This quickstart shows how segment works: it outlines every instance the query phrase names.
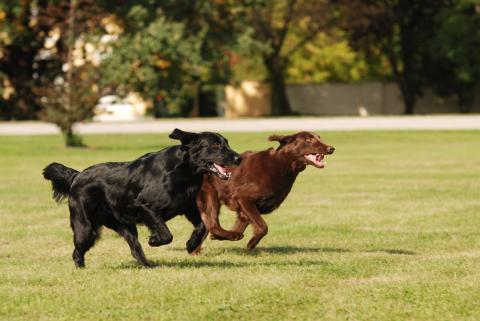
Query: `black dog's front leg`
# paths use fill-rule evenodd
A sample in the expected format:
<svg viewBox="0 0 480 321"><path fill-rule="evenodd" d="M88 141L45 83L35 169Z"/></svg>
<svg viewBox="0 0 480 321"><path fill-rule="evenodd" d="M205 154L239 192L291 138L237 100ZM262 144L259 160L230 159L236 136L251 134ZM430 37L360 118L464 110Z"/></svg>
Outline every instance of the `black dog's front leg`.
<svg viewBox="0 0 480 321"><path fill-rule="evenodd" d="M168 228L166 224L160 215L155 215L155 212L144 206L142 206L143 214L143 221L148 228L149 228L152 233L150 237L148 242L150 246L155 247L168 244L172 242L173 236Z"/></svg>
<svg viewBox="0 0 480 321"><path fill-rule="evenodd" d="M186 248L189 253L199 253L201 249L201 246L208 234L208 231L205 226L199 215L198 211L194 212L196 213L186 214L187 219L192 223L195 228L191 235L190 239L186 243Z"/></svg>

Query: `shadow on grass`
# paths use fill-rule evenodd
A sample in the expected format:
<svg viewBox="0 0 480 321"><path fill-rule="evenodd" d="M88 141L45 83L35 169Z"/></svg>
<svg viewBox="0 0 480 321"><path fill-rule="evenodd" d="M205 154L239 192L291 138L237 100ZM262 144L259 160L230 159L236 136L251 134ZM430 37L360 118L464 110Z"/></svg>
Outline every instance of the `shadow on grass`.
<svg viewBox="0 0 480 321"><path fill-rule="evenodd" d="M369 250L365 252L381 252L389 254L398 255L416 255L416 253L412 251L399 249L372 249L374 250Z"/></svg>
<svg viewBox="0 0 480 321"><path fill-rule="evenodd" d="M286 246L278 246L264 247L260 246L252 251L248 251L246 247L220 248L210 249L209 252L214 252L208 254L208 256L215 255L222 253L233 253L239 255L247 255L254 256L263 253L275 254L286 255L300 253L326 253L330 252L337 253L341 253L352 252L348 249L343 248L321 247L318 248L314 247L308 247ZM183 248L173 248L174 251L187 251Z"/></svg>
<svg viewBox="0 0 480 321"><path fill-rule="evenodd" d="M324 247L308 247L286 246L278 246L264 247L260 246L252 251L248 251L245 247L221 248L210 249L206 255L203 255L210 257L225 253L230 253L245 256L257 256L263 253L278 255L288 255L300 253L346 253L357 252L346 248ZM383 248L379 249L372 249L358 252L377 253L385 253L395 255L416 255L416 253L412 251L400 249L388 249ZM173 248L174 251L187 251L183 248Z"/></svg>
<svg viewBox="0 0 480 321"><path fill-rule="evenodd" d="M341 253L352 252L348 249L341 248L323 247L318 248L314 247L307 247L285 246L272 246L270 247L261 247L257 248L250 252L245 248L234 248L230 249L232 253L247 255L257 255L263 253L276 254L285 255L301 253Z"/></svg>
<svg viewBox="0 0 480 321"><path fill-rule="evenodd" d="M184 260L169 261L163 260L151 260L152 267L148 268L141 266L136 261L131 261L127 263L122 263L116 266L109 266L108 268L115 270L134 269L166 268L180 269L203 268L214 268L225 269L251 267L265 267L274 266L279 267L283 266L292 267L298 266L307 267L313 267L324 266L322 267L332 266L333 264L329 262L321 260L307 260L285 261L262 261L242 262L228 261L224 260L220 261L211 261L203 260L201 261L184 259Z"/></svg>
<svg viewBox="0 0 480 321"><path fill-rule="evenodd" d="M170 268L177 269L208 268L228 269L250 267L268 267L272 266L281 267L283 266L288 267L321 267L329 269L335 266L331 263L323 260L279 260L278 257L273 260L264 260L269 256L264 256L258 259L247 262L243 261L227 260L209 260L209 258L225 253L233 253L242 256L258 256L263 253L273 254L288 255L299 253L348 253L357 252L343 248L321 247L320 248L312 247L278 246L260 247L250 252L243 247L212 249L210 253L194 258L178 260L151 260L152 268L161 268L166 269ZM416 255L416 252L400 249L374 249L370 250L360 251L369 253L378 252L394 255ZM135 260L129 262L107 267L114 270L135 269L149 269L141 266ZM182 248L173 248L174 251L186 251Z"/></svg>

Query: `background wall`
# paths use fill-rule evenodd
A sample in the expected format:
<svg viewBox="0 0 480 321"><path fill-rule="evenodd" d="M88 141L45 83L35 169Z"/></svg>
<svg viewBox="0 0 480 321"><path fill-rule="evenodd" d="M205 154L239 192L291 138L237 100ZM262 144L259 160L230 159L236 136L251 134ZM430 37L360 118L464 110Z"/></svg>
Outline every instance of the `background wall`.
<svg viewBox="0 0 480 321"><path fill-rule="evenodd" d="M266 84L254 81L244 81L235 86L225 86L225 117L230 118L245 116L267 116L271 114L270 95L270 87Z"/></svg>
<svg viewBox="0 0 480 321"><path fill-rule="evenodd" d="M366 82L355 84L321 84L299 85L288 85L287 91L292 110L301 114L310 115L385 115L402 114L404 109L399 88L395 83ZM258 82L248 81L236 86L229 86L225 87L226 111L226 117L251 116L262 116L270 114L270 92L266 84ZM442 98L437 96L431 91L426 91L422 97L418 99L415 109L416 114L435 113L458 113L458 106L456 97ZM472 113L480 113L480 87L477 91L475 103Z"/></svg>

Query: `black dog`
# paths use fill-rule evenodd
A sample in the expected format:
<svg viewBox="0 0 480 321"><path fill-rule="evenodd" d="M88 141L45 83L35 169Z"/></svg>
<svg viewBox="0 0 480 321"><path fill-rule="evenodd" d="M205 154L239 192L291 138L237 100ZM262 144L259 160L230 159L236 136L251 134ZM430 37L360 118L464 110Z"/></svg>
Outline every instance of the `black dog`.
<svg viewBox="0 0 480 321"><path fill-rule="evenodd" d="M77 267L85 267L84 255L94 244L99 235L99 230L103 226L113 229L126 240L135 259L144 266L150 265L138 240L136 224L145 224L152 232L148 242L152 246L158 246L170 243L173 237L165 222L179 214L184 214L195 228L186 245L189 253L193 252L202 242L208 233L201 219L196 203L196 197L202 183L203 173L210 172L223 179L230 178L224 165L238 165L242 158L229 147L227 140L219 134L210 132L190 133L175 129L168 137L182 141L180 145L169 147L157 152L147 154L131 162L113 162L94 165L80 172L57 163L50 164L43 171L43 178L52 181L53 195L57 202L68 196L71 226L74 234L74 249L72 257Z"/></svg>

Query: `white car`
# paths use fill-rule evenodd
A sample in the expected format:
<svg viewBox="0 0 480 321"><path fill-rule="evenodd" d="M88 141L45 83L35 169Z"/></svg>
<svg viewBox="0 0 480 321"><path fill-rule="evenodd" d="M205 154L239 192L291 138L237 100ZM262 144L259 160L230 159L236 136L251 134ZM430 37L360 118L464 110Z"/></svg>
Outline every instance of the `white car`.
<svg viewBox="0 0 480 321"><path fill-rule="evenodd" d="M142 118L137 112L134 105L115 95L108 95L100 98L99 102L95 108L95 115L93 118L94 121L106 122L113 121L131 121L138 120Z"/></svg>

